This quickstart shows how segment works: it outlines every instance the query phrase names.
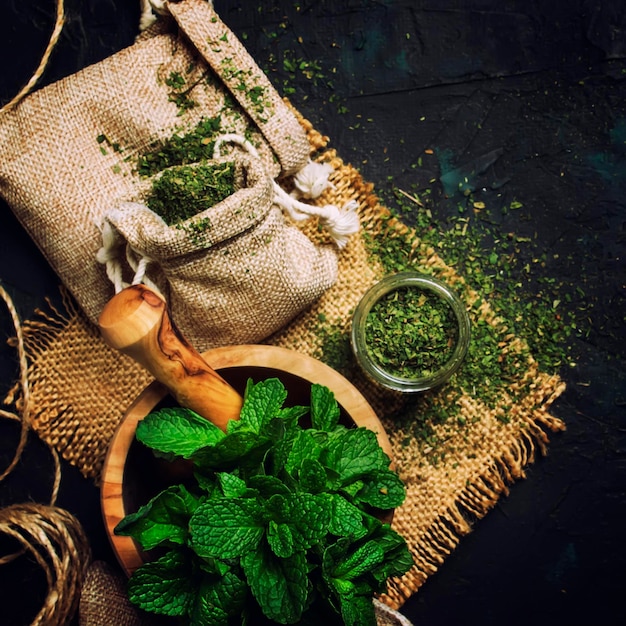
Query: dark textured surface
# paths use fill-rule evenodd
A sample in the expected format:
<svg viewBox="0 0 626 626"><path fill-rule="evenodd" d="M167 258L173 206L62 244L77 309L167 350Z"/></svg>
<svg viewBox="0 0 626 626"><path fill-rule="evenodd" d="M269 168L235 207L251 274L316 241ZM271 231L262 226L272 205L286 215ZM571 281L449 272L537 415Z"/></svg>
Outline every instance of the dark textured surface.
<svg viewBox="0 0 626 626"><path fill-rule="evenodd" d="M566 421L567 431L552 437L549 454L530 467L526 479L516 484L402 610L416 625L499 624L622 624L626 616L624 601L626 550L622 529L626 515L626 273L624 269L626 225L626 7L619 1L421 0L263 1L238 3L215 0L216 7L281 91L287 92L298 109L327 135L344 160L351 162L383 193L393 186L432 188L432 214L443 223L455 217L465 201L449 183L455 172L480 172L470 177L474 201L486 203L495 236L513 233L532 242L519 252L541 277L554 280L570 296L578 331L569 339L578 366L561 371L569 387L553 408ZM137 3L126 0L68 1L68 23L42 82L46 83L73 72L132 42L139 13ZM31 75L42 52L53 21L53 1L3 0L0 7L1 101L7 101ZM0 278L26 319L46 296L57 298L57 281L6 205L1 205ZM36 607L37 592L45 584L36 567L24 563L0 568L1 624L26 624ZM59 504L77 515L90 535L96 557L111 558L101 524L97 489L65 465ZM27 499L44 500L52 464L34 438L17 473L0 486L1 504ZM2 310L0 358L2 391L11 385L17 374L14 351L3 343L12 333L11 322ZM14 449L16 428L0 422L0 452L4 459ZM540 290L531 281L518 296L531 301ZM497 210L515 200L523 206L513 211Z"/></svg>

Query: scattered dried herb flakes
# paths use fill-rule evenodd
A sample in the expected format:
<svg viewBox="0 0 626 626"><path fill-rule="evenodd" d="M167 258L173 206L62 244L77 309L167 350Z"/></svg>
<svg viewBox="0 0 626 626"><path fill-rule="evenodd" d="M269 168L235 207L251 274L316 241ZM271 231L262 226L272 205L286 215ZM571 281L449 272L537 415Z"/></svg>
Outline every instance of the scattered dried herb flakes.
<svg viewBox="0 0 626 626"><path fill-rule="evenodd" d="M407 287L394 290L384 296L373 305L365 321L365 332L367 348L371 356L381 367L392 375L403 378L419 378L428 376L437 371L450 359L458 338L458 324L455 314L448 303L429 291L412 287Z"/></svg>
<svg viewBox="0 0 626 626"><path fill-rule="evenodd" d="M188 219L219 203L234 192L235 176L235 167L233 161L215 164L185 165L172 167L164 171L153 183L151 191L146 199L146 205L153 211L162 217L168 225L173 225Z"/></svg>
<svg viewBox="0 0 626 626"><path fill-rule="evenodd" d="M425 190L409 194L397 190L383 201L391 210L375 233L363 231L364 241L370 255L389 273L414 270L448 281L450 269L466 284L460 295L470 302L469 293L480 294L469 309L473 329L468 352L461 369L441 388L406 399L392 418L409 434L408 438L420 440L431 464L445 457L445 446L437 439L434 426L454 419L456 425L463 426L465 419L457 402L464 389L496 412L496 417L504 422L508 421L508 408L528 392L520 381L532 357L543 372L556 373L564 366L573 365L566 340L576 329L571 314L559 307L554 282L532 276L532 267L524 267L520 247L533 245L528 240L511 234L502 237L494 224L464 212L438 223L429 207L433 197ZM349 378L359 377L350 348L348 328L330 330L324 321L319 321L319 330L322 341L319 357ZM409 217L418 239L411 229L396 227L402 216ZM435 252L446 263L445 268L429 262ZM493 314L487 317L481 311L487 303Z"/></svg>
<svg viewBox="0 0 626 626"><path fill-rule="evenodd" d="M190 95L192 90L202 79L202 77L191 84L187 86L187 79L179 72L173 70L164 81L167 86L171 89L168 99L175 104L178 110L178 115L182 115L187 111L196 107L197 103ZM188 68L188 73L193 71L194 67Z"/></svg>
<svg viewBox="0 0 626 626"><path fill-rule="evenodd" d="M447 269L439 270L427 262L435 250L453 270L465 280L467 299L470 289L474 289L484 297L488 297L494 316L488 320L480 313L484 303L481 298L477 299L469 311L472 323L472 334L467 356L462 366L446 386L445 391L458 390L458 394L464 389L480 398L486 405L492 408L502 403L504 389L512 402L523 389L516 390L511 383L526 370L530 347L527 341L517 342L513 348L507 345L513 336L511 316L517 317L521 302L507 302L499 305L495 304L498 300L490 274L491 266L484 253L477 257L478 251L471 252L473 245L478 246L479 242L472 243L467 230L462 238L455 240L447 239L445 232L431 227L427 236L416 244L409 235L400 234L390 221L390 228L375 236L365 237L369 250L389 273L410 269L434 275L445 281L449 279ZM453 240L460 248L457 254L452 254L450 244ZM442 250L440 245L435 246L429 239L448 243ZM464 268L461 262L462 257L467 259L468 267ZM458 412L458 408L452 406L450 410L455 416Z"/></svg>
<svg viewBox="0 0 626 626"><path fill-rule="evenodd" d="M221 118L217 116L212 118L203 118L195 127L188 131L175 133L164 142L154 144L150 150L138 157L137 170L140 176L149 177L166 168L177 165L184 165L205 160L212 159L216 136L221 132Z"/></svg>
<svg viewBox="0 0 626 626"><path fill-rule="evenodd" d="M263 84L258 84L261 79L261 74L256 74L251 70L242 68L238 66L236 60L230 57L226 57L222 59L220 64L221 74L227 82L231 82L233 89L242 93L247 102L249 108L255 112L261 122L267 122L274 113L274 106L271 98Z"/></svg>
<svg viewBox="0 0 626 626"><path fill-rule="evenodd" d="M530 237L517 236L514 232L501 233L497 221L490 218L489 211L467 210L475 204L471 197L459 205L459 215L436 221L427 204L433 201L428 194L422 193L423 206L417 206L409 198L417 194L404 195L396 189L394 197L386 199L398 214L408 216L418 235L422 246L431 247L461 276L468 285L488 300L496 315L502 318L509 331L527 343L529 351L539 363L543 372L556 373L561 367L574 365L567 340L578 330L568 295L560 293L562 286L548 277L536 275L546 264L545 252L537 253Z"/></svg>

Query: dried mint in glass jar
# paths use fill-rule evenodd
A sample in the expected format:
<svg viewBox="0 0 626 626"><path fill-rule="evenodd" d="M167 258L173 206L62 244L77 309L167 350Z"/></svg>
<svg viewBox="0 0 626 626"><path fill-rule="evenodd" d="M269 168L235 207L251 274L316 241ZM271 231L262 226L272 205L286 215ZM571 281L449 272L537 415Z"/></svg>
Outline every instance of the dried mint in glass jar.
<svg viewBox="0 0 626 626"><path fill-rule="evenodd" d="M451 358L458 340L459 324L455 314L450 304L431 291L413 287L402 287L386 293L372 306L365 320L365 341L370 358L391 375L401 378L420 378L429 376L441 369Z"/></svg>

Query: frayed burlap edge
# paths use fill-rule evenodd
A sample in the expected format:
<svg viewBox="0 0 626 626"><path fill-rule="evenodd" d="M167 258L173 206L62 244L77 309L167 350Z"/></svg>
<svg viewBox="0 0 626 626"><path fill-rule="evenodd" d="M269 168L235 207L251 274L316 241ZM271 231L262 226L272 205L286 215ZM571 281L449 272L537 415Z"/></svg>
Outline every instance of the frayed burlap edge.
<svg viewBox="0 0 626 626"><path fill-rule="evenodd" d="M66 290L62 288L63 312L50 303L47 310L37 309L35 318L23 323L24 343L29 363L28 372L31 400L31 425L41 439L57 451L66 461L80 469L83 475L98 482L107 447L124 413L141 390L153 380L149 374L130 358L108 347L101 338L98 330L79 309ZM20 386L15 385L4 400L5 404L21 406Z"/></svg>
<svg viewBox="0 0 626 626"><path fill-rule="evenodd" d="M501 402L496 408L487 407L471 394L465 393L457 400L466 425L459 429L457 422L435 425L437 447L411 437L410 432L396 420L396 414L418 401L377 389L356 373L352 380L380 415L392 442L395 463L407 487L407 501L396 511L393 526L405 537L414 559L414 567L401 578L390 580L388 591L379 598L396 610L435 572L477 521L491 509L514 481L524 477L525 468L547 450L548 433L564 429L564 423L547 412L553 402L565 388L559 377L542 374L532 357L528 357L526 367L510 390L503 390ZM98 480L107 445L124 411L151 378L127 357L111 351L68 297L65 311L39 312L39 319L23 325L29 354L34 411L33 429L87 476ZM353 237L339 256L339 276L337 282L315 304L265 342L322 357L326 332L347 333L352 312L363 293L383 275L384 270L372 259L366 244L366 237L401 236L424 270L435 273L456 287L473 307L474 314L496 327L503 324L490 308L436 252L421 243L417 233L392 217L354 167L343 162L334 150L326 148L328 141L305 120L300 120L308 134L315 160L333 165L332 185L318 201L341 206L352 199L357 202L362 225L362 235ZM502 328L502 351L521 351L520 340ZM330 243L314 221L303 229L317 243ZM513 394L516 385L525 392Z"/></svg>

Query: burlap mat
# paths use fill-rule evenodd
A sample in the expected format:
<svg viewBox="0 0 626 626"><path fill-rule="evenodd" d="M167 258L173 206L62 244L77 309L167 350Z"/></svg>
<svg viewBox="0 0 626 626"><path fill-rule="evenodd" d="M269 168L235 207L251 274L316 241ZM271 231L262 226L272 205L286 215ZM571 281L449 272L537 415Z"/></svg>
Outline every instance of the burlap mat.
<svg viewBox="0 0 626 626"><path fill-rule="evenodd" d="M340 253L338 282L311 308L266 342L319 357L335 365L328 347L331 337L335 346L345 346L352 311L366 289L384 274L384 269L373 256L369 241L393 237L409 252L410 268L425 271L452 283L471 306L472 321L490 324L501 337L498 344L502 357L515 353L520 363L513 379L502 383L480 379L473 389L458 389L454 381L437 392L409 398L373 389L353 367L344 372L376 409L389 434L397 467L409 493L406 502L396 513L393 527L405 537L414 556L415 566L400 579L391 581L384 603L397 609L437 570L476 520L484 516L513 481L524 476L525 467L547 446L549 432L564 429L563 423L549 414L549 406L565 387L559 377L542 374L531 356L525 356L520 340L510 334L481 295L471 290L435 251L420 242L419 234L392 218L357 171L327 147L328 141L303 120L316 159L333 165L332 186L318 201L341 206L350 200L357 200L363 229ZM34 430L68 461L97 482L109 440L129 404L151 380L137 364L105 347L97 332L68 298L65 311L51 310L24 324L29 358ZM491 386L489 407L479 398L482 384ZM454 419L442 420L440 416L454 404L457 411ZM428 437L417 436L416 423L430 428ZM306 233L313 238L323 237L312 224ZM475 349L471 358L480 359Z"/></svg>

